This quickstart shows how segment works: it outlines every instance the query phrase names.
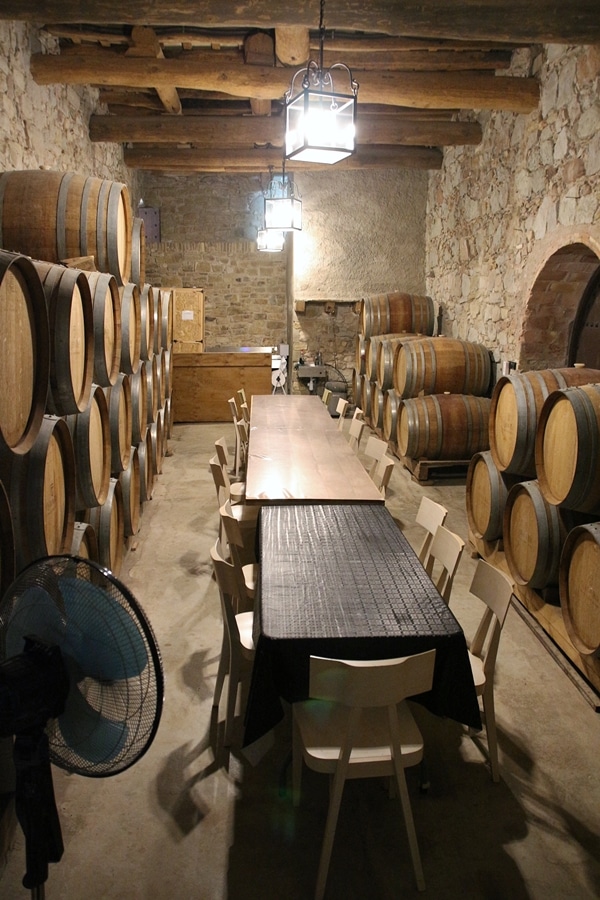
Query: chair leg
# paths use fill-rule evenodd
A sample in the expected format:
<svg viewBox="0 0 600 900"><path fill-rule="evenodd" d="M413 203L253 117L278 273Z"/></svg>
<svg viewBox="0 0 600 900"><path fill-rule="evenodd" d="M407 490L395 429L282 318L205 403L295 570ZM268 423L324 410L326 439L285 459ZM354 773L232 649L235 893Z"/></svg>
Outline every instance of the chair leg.
<svg viewBox="0 0 600 900"><path fill-rule="evenodd" d="M213 706L218 708L222 692L225 677L229 668L229 644L224 633L219 663L213 698Z"/></svg>
<svg viewBox="0 0 600 900"><path fill-rule="evenodd" d="M230 662L226 716L225 725L224 746L229 747L232 743L233 728L235 717L237 697L240 677L239 660L235 659L235 655L233 655Z"/></svg>
<svg viewBox="0 0 600 900"><path fill-rule="evenodd" d="M417 886L419 891L425 891L425 882L411 806L404 769L400 760L395 757L394 762L397 784L403 812L404 819Z"/></svg>
<svg viewBox="0 0 600 900"><path fill-rule="evenodd" d="M330 800L318 872L315 893L315 900L322 900L325 890L333 844L345 780L345 767L340 760L336 771L330 796Z"/></svg>
<svg viewBox="0 0 600 900"><path fill-rule="evenodd" d="M488 742L488 752L492 777L492 781L496 783L500 782L499 767L497 734L495 716L493 688L484 692L482 697L486 731Z"/></svg>
<svg viewBox="0 0 600 900"><path fill-rule="evenodd" d="M292 767L292 802L295 807L299 806L300 802L302 769L303 762L302 749L302 745L299 728L296 717L292 715L293 720Z"/></svg>

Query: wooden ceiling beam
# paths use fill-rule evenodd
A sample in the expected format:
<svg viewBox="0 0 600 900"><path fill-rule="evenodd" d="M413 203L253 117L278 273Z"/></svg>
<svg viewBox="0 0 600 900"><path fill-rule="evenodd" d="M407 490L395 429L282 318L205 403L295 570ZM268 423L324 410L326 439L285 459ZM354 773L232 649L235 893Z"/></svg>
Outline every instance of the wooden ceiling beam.
<svg viewBox="0 0 600 900"><path fill-rule="evenodd" d="M192 117L148 116L106 116L92 115L90 119L90 139L94 142L117 142L192 143L202 147L251 147L254 143L282 147L284 124L280 117L261 119L250 116L236 118L215 116ZM372 116L360 114L357 121L357 143L362 146L371 145L440 146L478 144L482 136L481 126L476 122L454 121L421 121L389 116Z"/></svg>
<svg viewBox="0 0 600 900"><path fill-rule="evenodd" d="M131 45L126 52L125 56L150 59L164 59L164 53L153 29L142 26L135 26L131 33ZM168 113L180 115L182 111L181 102L175 87L164 85L156 88L157 94L164 108Z"/></svg>
<svg viewBox="0 0 600 900"><path fill-rule="evenodd" d="M306 63L311 55L310 34L309 29L302 26L283 26L275 29L275 51L278 61L285 66L299 66Z"/></svg>
<svg viewBox="0 0 600 900"><path fill-rule="evenodd" d="M266 100L281 98L289 86L290 70L283 68L245 65L238 54L203 54L198 51L191 51L176 59L143 59L129 58L113 51L96 48L76 48L71 52L58 55L34 54L31 58L31 70L34 80L40 85L53 83L86 84L138 87L166 87L189 88L224 92L231 96ZM496 77L487 73L439 72L412 72L364 71L358 70L353 73L360 84L359 99L364 102L430 108L468 108L512 111L526 114L536 108L539 100L539 88L536 79L521 77Z"/></svg>
<svg viewBox="0 0 600 900"><path fill-rule="evenodd" d="M220 151L197 149L180 149L171 147L157 148L146 148L135 146L124 150L124 162L130 167L148 170L176 172L183 174L193 172L223 172L240 173L267 172L270 167L281 168L281 151L276 149L232 150L225 155ZM360 147L353 156L336 164L335 171L370 168L402 168L441 169L443 154L438 148L416 147ZM285 170L298 171L331 170L331 166L308 163L298 163L288 162Z"/></svg>
<svg viewBox="0 0 600 900"><path fill-rule="evenodd" d="M326 27L335 30L363 31L367 24L382 33L393 35L463 39L583 44L600 42L600 20L597 3L586 0L530 0L526 3L521 0L452 0L373 0L366 6L353 0L338 0L333 8L327 11ZM201 22L204 26L240 28L269 28L283 26L301 26L315 29L319 20L319 0L293 4L286 0L244 0L179 0L175 5L161 0L133 0L127 4L118 0L3 0L0 14L2 18L43 23L133 24L194 26Z"/></svg>

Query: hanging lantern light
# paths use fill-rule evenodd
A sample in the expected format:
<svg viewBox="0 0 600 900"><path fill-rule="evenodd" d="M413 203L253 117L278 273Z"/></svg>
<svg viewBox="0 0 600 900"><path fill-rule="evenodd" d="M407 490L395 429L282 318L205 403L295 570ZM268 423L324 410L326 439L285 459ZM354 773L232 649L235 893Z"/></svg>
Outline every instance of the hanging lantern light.
<svg viewBox="0 0 600 900"><path fill-rule="evenodd" d="M285 133L285 158L300 161L333 164L351 155L356 150L355 131L358 84L353 78L351 71L344 63L336 63L327 70L323 69L324 21L324 0L321 0L320 9L319 40L319 63L311 59L304 68L296 72L285 95L286 128ZM349 93L339 93L334 90L332 70L342 69L347 73L349 81ZM294 95L296 79L302 74L302 90Z"/></svg>
<svg viewBox="0 0 600 900"><path fill-rule="evenodd" d="M262 228L258 231L257 238L257 250L265 252L279 252L283 251L285 243L285 232Z"/></svg>
<svg viewBox="0 0 600 900"><path fill-rule="evenodd" d="M302 229L302 202L292 178L285 174L285 164L282 174L278 176L272 177L264 196L264 228L268 230L290 231Z"/></svg>

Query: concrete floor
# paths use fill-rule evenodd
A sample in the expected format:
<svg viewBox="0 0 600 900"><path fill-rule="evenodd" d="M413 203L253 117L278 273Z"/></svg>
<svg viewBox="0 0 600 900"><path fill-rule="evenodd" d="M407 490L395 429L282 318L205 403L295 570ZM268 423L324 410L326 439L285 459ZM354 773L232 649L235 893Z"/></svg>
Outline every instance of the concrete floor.
<svg viewBox="0 0 600 900"><path fill-rule="evenodd" d="M219 602L209 565L209 547L215 538L218 520L214 487L206 464L221 433L233 442L231 425L176 425L152 501L146 503L136 549L129 551L121 577L144 607L152 623L162 653L166 677L165 709L157 737L147 754L130 770L112 778L88 779L54 769L54 781L65 846L62 862L51 866L45 892L48 900L100 900L111 898L190 900L307 900L312 896L327 804L327 780L305 770L303 804L294 811L289 796L290 773L285 764L290 745L289 718L277 728L273 749L254 767L235 749L230 756L216 750L218 729L211 708L221 637ZM502 781L493 785L481 751L457 724L418 710L431 774L431 791L420 795L415 772L409 769L409 786L429 896L436 898L574 900L600 897L600 719L514 610L509 610L497 663L496 699ZM328 882L327 898L394 900L401 896L417 896L400 811L380 781L349 782L343 801ZM450 508L447 525L465 538L464 485L421 487L397 463L386 503L415 547L421 539L413 519L424 491ZM467 593L476 561L464 555L456 576L451 607L471 637L481 608ZM24 868L24 846L20 831L0 882L0 897L11 900L29 894L20 886Z"/></svg>

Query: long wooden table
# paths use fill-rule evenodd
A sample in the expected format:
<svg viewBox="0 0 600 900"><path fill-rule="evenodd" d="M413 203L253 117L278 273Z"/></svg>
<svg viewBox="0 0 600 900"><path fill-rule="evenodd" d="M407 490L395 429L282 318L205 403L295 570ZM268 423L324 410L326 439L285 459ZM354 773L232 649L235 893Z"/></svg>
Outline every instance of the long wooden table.
<svg viewBox="0 0 600 900"><path fill-rule="evenodd" d="M249 745L268 732L282 718L281 696L291 703L308 697L310 655L349 659L378 659L399 657L437 649L432 690L417 699L433 712L481 729L480 714L463 630L437 591L415 553L386 508L378 504L330 505L291 504L262 507L259 523L260 573L258 597L254 617L255 658L246 714L245 745Z"/></svg>
<svg viewBox="0 0 600 900"><path fill-rule="evenodd" d="M338 430L337 420L332 419L321 399L316 396L272 394L268 395L256 395L252 398L248 457L246 471L246 503L285 503L294 502L383 503L384 499L349 444L346 436Z"/></svg>

